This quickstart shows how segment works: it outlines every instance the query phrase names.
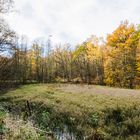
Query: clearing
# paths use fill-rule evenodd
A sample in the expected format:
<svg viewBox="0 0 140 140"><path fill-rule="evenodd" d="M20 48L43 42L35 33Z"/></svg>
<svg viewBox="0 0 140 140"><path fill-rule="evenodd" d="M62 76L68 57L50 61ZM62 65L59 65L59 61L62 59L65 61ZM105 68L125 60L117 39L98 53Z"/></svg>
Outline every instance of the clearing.
<svg viewBox="0 0 140 140"><path fill-rule="evenodd" d="M138 139L140 134L140 90L135 90L114 88L101 86L91 85L85 85L63 84L33 84L31 85L25 85L1 95L0 98L1 102L5 108L14 108L13 110L17 112L22 116L23 112L27 112L26 117L32 118L36 123L38 127L46 130L46 127L50 129L51 131L55 132L57 127L60 131L64 128L71 134L75 136L70 139L97 139L95 138L104 139ZM43 122L44 111L45 111L47 119ZM26 104L27 100L29 102L30 108Z"/></svg>

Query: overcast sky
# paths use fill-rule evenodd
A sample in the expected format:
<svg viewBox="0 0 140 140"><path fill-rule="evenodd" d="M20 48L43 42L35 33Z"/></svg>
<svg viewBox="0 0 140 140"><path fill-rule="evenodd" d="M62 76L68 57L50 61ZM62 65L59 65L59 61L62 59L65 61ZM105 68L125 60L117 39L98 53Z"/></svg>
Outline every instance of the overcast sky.
<svg viewBox="0 0 140 140"><path fill-rule="evenodd" d="M19 12L15 12L7 16L7 19L11 26L19 35L23 34L28 36L32 40L39 37L43 37L48 38L49 35L52 35L52 40L56 42L69 43L75 45L80 42L82 42L91 35L96 35L99 37L101 36L106 37L107 34L112 32L120 23L122 21L127 20L131 23L140 24L140 0L15 0L15 9Z"/></svg>

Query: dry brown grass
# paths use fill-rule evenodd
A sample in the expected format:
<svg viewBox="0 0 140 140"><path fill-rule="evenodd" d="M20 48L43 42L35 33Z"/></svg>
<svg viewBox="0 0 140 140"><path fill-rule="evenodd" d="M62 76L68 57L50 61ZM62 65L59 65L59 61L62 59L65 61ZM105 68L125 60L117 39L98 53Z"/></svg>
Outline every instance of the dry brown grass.
<svg viewBox="0 0 140 140"><path fill-rule="evenodd" d="M91 85L84 85L76 84L78 85L72 84L60 84L58 90L60 90L65 92L78 93L94 94L112 95L115 96L140 96L140 90L125 89L117 88L109 87L105 86Z"/></svg>

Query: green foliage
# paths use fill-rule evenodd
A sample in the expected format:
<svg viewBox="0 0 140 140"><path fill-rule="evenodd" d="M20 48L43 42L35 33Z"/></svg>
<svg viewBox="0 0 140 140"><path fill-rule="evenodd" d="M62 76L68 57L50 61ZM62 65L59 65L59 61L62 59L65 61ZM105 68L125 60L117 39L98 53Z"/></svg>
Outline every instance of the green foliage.
<svg viewBox="0 0 140 140"><path fill-rule="evenodd" d="M91 121L92 127L96 128L99 124L99 117L97 113L93 113L91 117Z"/></svg>

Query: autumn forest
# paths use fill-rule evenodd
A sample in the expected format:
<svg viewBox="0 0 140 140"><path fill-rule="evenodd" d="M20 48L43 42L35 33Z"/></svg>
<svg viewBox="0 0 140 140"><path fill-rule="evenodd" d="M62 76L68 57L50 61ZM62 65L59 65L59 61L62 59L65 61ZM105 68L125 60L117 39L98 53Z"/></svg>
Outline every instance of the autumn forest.
<svg viewBox="0 0 140 140"><path fill-rule="evenodd" d="M74 47L71 47L70 44L57 44L54 46L51 45L51 41L49 38L44 44L39 40L35 40L31 45L27 44L27 38L23 36L21 37L17 36L16 32L12 31L4 19L1 19L0 24L0 29L1 33L0 36L0 82L9 84L20 83L28 83L37 82L41 83L60 82L66 82L83 83L105 85L117 87L132 88L138 88L140 85L140 27L133 24L130 24L126 21L122 22L114 32L109 34L106 40L97 37L93 35L86 40ZM0 6L1 14L4 14L9 9L3 9Z"/></svg>

